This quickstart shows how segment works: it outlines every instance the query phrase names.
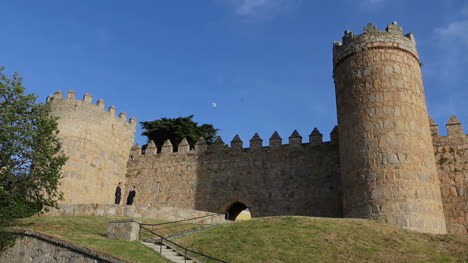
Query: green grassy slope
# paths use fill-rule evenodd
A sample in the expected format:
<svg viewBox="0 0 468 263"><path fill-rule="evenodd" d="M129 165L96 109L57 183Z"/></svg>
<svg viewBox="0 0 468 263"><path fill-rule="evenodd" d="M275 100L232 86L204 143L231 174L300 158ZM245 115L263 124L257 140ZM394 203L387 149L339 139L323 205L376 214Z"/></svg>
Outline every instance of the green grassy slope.
<svg viewBox="0 0 468 263"><path fill-rule="evenodd" d="M468 236L458 235L437 235L425 234L407 230L375 221L354 219L340 219L301 217L270 217L241 222L222 225L188 236L178 238L174 241L209 255L232 262L378 262L468 262Z"/></svg>

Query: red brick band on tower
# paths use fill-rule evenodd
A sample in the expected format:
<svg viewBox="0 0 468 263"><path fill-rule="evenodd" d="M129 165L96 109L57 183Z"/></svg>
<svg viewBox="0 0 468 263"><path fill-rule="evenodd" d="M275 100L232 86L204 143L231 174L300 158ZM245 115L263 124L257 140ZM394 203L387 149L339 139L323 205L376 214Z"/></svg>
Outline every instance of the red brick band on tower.
<svg viewBox="0 0 468 263"><path fill-rule="evenodd" d="M403 35L403 29L395 22L387 26L386 31L381 31L371 24L365 27L363 34L356 35L346 30L342 42L335 42L333 50L334 75L339 129L340 162L343 188L343 212L345 217L370 218L376 219L403 227L431 233L445 233L446 229L440 191L440 185L436 169L430 130L418 55L415 40L412 34Z"/></svg>

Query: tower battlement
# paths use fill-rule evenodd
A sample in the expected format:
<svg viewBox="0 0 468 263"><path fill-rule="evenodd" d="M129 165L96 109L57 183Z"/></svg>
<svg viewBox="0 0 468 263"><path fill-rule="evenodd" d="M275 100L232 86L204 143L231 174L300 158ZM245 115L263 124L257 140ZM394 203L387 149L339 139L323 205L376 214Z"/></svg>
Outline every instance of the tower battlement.
<svg viewBox="0 0 468 263"><path fill-rule="evenodd" d="M76 99L76 92L71 88L67 93L67 97L63 97L63 94L61 90L56 91L55 93L47 97L46 102L52 105L56 108L66 108L66 105L73 105L74 108L81 107L95 107L103 110L102 113L110 114L108 116L119 118L126 122L128 122L131 126L135 127L137 121L135 117L131 117L127 120L127 114L124 112L120 112L117 116L116 113L117 110L113 104L105 111L105 103L102 98L98 99L95 104L92 104L93 96L89 93L85 93L82 100ZM54 106L61 104L63 106Z"/></svg>
<svg viewBox="0 0 468 263"><path fill-rule="evenodd" d="M344 31L344 35L341 42L339 41L334 41L333 46L333 67L334 69L343 61L354 54L373 49L395 49L407 52L419 62L419 56L416 47L416 42L413 33L403 34L403 28L396 23L398 22L393 22L387 26L385 30L378 30L376 26L371 23L364 27L364 31L362 34L356 35L352 32L348 30Z"/></svg>

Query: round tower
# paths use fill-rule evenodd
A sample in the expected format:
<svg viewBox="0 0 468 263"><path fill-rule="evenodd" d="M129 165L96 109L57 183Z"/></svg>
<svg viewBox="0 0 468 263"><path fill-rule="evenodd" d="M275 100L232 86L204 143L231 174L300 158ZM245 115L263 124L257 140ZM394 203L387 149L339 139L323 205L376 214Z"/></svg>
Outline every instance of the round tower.
<svg viewBox="0 0 468 263"><path fill-rule="evenodd" d="M84 95L82 100L76 98L76 91L70 90L64 99L62 92L58 91L47 98L51 111L52 116L58 117L59 138L61 139L63 152L70 158L62 168L63 177L60 182L59 190L64 194L61 203L70 204L85 203L104 204L112 204L114 200L114 194L117 183L127 181L125 176L136 127L136 119L132 117L128 120L126 115L123 111L116 117L116 107L110 106L106 111L104 102L101 98L93 105L91 96L88 92Z"/></svg>
<svg viewBox="0 0 468 263"><path fill-rule="evenodd" d="M375 26L369 23L364 29L364 33L356 35L346 30L342 42L334 42L333 59L338 124L340 159L343 189L343 213L345 217L368 218L376 219L406 228L433 233L446 233L446 229L440 190L440 184L437 174L420 67L420 63L415 41L411 33L404 35L401 27L395 21L383 31L378 30Z"/></svg>

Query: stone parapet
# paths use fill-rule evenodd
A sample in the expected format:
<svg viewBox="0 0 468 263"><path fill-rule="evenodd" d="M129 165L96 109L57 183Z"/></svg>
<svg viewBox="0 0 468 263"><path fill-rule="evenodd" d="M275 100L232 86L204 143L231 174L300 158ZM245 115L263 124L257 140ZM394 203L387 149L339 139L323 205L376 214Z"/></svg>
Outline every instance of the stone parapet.
<svg viewBox="0 0 468 263"><path fill-rule="evenodd" d="M386 30L378 30L376 26L371 23L364 27L364 33L357 35L350 31L346 30L341 42L339 41L335 41L333 47L333 65L334 69L345 60L351 56L368 50L377 49L382 49L384 50L393 49L409 53L419 64L419 57L417 52L415 39L412 33L405 34L404 36L402 27L397 24L397 22L393 22L387 26Z"/></svg>

